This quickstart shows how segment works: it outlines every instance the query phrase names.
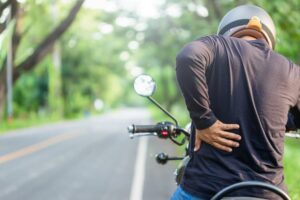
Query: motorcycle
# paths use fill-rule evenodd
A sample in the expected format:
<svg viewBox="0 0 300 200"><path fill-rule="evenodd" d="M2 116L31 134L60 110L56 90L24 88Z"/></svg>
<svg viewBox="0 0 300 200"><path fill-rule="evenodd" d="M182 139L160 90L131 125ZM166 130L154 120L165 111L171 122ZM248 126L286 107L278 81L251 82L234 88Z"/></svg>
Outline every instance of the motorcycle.
<svg viewBox="0 0 300 200"><path fill-rule="evenodd" d="M161 139L169 139L176 145L181 146L185 144L189 141L191 128L191 122L184 128L181 127L175 117L169 112L160 105L152 96L154 93L156 88L156 84L151 76L145 75L140 75L135 79L134 84L134 89L137 94L143 97L145 97L156 106L168 117L173 121L163 121L153 125L134 125L128 126L128 130L130 138L132 139L136 137L147 136L156 136ZM246 181L227 186L212 197L211 200L220 200L225 197L229 194L235 191L246 188L259 188L263 189L268 190L275 193L279 196L284 200L290 200L290 198L284 191L277 187L273 185L267 183L255 181ZM156 159L157 163L164 165L169 161L179 160L181 161L174 173L175 177L176 184L179 185L181 181L186 167L190 159L188 152L188 144L185 149L185 155L180 157L174 156L170 157L170 156L164 153L160 153L156 155ZM300 135L297 131L286 133L286 136L299 139Z"/></svg>

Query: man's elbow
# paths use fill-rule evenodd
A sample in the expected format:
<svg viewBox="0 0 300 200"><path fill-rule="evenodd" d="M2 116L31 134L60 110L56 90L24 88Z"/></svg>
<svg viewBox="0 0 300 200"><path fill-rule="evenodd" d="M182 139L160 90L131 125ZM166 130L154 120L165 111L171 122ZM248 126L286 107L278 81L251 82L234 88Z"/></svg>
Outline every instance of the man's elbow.
<svg viewBox="0 0 300 200"><path fill-rule="evenodd" d="M179 53L177 54L176 59L176 63L181 65L183 64L190 63L197 58L197 50L194 43L192 43L194 42L190 43L183 47Z"/></svg>

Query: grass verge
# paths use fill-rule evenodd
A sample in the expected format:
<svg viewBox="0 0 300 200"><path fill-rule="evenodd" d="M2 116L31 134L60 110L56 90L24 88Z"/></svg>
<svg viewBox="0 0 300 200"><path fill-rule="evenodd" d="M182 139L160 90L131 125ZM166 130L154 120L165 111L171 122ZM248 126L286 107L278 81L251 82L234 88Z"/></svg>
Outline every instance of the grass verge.
<svg viewBox="0 0 300 200"><path fill-rule="evenodd" d="M300 146L300 140L294 139L286 139L285 146L284 163L284 167L285 181L288 187L289 193L291 199L300 199L300 174L298 171L300 168L300 150L299 152Z"/></svg>
<svg viewBox="0 0 300 200"><path fill-rule="evenodd" d="M52 122L56 122L62 120L62 118L58 117L42 117L44 118L36 117L29 117L31 118L21 119L15 119L10 123L6 121L4 121L0 122L0 135L5 133L8 131L23 128L39 125L46 124Z"/></svg>

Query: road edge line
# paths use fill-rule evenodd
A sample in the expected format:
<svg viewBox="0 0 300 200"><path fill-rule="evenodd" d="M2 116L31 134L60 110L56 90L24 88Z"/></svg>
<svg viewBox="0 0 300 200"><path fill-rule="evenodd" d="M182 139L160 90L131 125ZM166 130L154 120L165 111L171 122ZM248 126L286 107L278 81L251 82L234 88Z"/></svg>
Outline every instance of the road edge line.
<svg viewBox="0 0 300 200"><path fill-rule="evenodd" d="M130 198L128 199L133 200L142 200L143 198L143 192L145 175L146 159L147 150L148 142L148 138L146 137L141 137L143 138L139 138L139 142L137 150L136 162L135 163L133 180L131 189Z"/></svg>

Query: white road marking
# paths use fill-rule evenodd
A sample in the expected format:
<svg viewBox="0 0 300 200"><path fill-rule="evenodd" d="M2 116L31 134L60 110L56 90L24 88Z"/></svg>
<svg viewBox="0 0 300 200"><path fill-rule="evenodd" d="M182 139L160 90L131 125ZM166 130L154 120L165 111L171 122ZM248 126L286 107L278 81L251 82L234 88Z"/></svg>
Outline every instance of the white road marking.
<svg viewBox="0 0 300 200"><path fill-rule="evenodd" d="M133 181L131 189L130 198L130 200L142 200L143 198L143 190L145 174L146 158L148 142L148 138L146 137L141 137L140 139L139 137L139 142L137 150L137 155L135 164Z"/></svg>

